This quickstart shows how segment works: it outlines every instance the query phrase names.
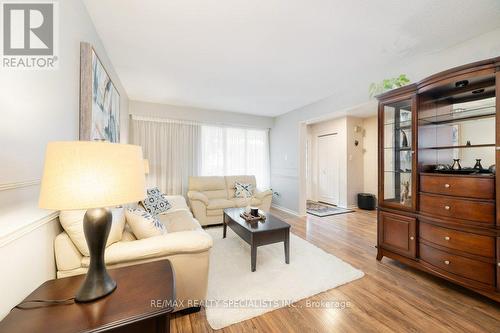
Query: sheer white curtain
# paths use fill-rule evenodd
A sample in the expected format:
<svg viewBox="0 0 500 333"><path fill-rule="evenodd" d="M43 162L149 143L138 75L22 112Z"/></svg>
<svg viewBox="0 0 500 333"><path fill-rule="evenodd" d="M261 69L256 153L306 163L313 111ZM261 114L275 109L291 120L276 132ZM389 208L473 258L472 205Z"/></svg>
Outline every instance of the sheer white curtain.
<svg viewBox="0 0 500 333"><path fill-rule="evenodd" d="M201 175L255 175L258 189L268 189L270 185L269 137L269 130L235 128L205 125L201 125Z"/></svg>
<svg viewBox="0 0 500 333"><path fill-rule="evenodd" d="M172 195L178 194L183 195L187 194L188 184L188 177L191 175L198 175L200 164L200 138L201 128L199 124L169 120L152 120L136 119L132 118L130 128L130 139L131 143L142 146L145 158L149 160L150 173L146 176L148 186L158 186L165 194Z"/></svg>

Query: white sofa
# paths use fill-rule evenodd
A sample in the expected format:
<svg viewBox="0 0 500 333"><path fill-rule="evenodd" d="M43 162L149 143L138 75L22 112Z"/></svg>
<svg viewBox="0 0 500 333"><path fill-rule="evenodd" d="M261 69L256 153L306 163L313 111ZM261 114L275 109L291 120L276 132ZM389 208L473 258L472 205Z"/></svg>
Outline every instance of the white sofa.
<svg viewBox="0 0 500 333"><path fill-rule="evenodd" d="M193 176L189 177L188 194L189 203L195 217L203 226L223 223L223 209L235 207L245 207L249 205L257 207L266 212L270 209L272 198L272 190L258 191L256 188L256 181L255 176L242 175L240 176ZM235 182L251 184L255 190L251 198L235 198Z"/></svg>
<svg viewBox="0 0 500 333"><path fill-rule="evenodd" d="M211 236L205 232L191 214L185 200L182 196L167 196L167 200L173 205L166 213L159 215L160 220L166 225L167 231L188 227L188 231L169 232L164 235L138 240L126 227L121 240L108 246L105 252L105 261L108 269L164 259L169 259L174 269L176 289L176 299L185 301L182 307L177 307L176 311L188 307L188 300L195 301L205 300L207 292L209 260L209 251L213 244ZM58 278L87 273L90 258L82 254L71 240L67 232L62 232L55 238L55 254Z"/></svg>

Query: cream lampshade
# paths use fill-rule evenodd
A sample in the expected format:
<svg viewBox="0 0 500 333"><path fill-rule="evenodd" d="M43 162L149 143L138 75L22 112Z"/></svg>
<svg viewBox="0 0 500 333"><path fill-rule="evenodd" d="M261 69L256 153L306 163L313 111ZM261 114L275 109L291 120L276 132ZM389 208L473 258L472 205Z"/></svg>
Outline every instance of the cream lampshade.
<svg viewBox="0 0 500 333"><path fill-rule="evenodd" d="M49 143L46 150L45 163L40 192L39 205L42 208L58 210L88 209L84 217L83 227L90 254L90 263L86 278L75 298L79 302L88 302L105 296L116 290L116 282L107 274L104 258L105 246L112 222L112 214L106 207L140 201L146 197L145 188L144 162L142 156L142 150L140 146L113 143L82 141L54 142Z"/></svg>
<svg viewBox="0 0 500 333"><path fill-rule="evenodd" d="M121 204L140 201L146 197L145 190L145 184L144 167L141 146L102 142L80 141L67 141L65 142L51 142L47 145L44 170L42 179L39 203L40 208L59 210L84 209L115 206Z"/></svg>
<svg viewBox="0 0 500 333"><path fill-rule="evenodd" d="M144 172L146 175L149 174L150 170L149 169L149 163L148 159L145 159L143 160L144 164Z"/></svg>

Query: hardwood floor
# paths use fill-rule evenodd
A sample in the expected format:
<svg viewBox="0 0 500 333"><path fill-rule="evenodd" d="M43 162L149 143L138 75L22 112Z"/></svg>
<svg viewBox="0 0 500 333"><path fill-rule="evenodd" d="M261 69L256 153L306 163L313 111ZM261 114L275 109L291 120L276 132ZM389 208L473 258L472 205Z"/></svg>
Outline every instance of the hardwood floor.
<svg viewBox="0 0 500 333"><path fill-rule="evenodd" d="M282 308L263 315L225 328L218 332L468 332L500 332L500 304L441 279L405 266L385 257L380 263L376 259L376 213L364 211L322 218L311 216L299 218L274 210L273 212L290 224L292 232L365 272L365 277L353 282L308 298L314 301L350 301L350 307L343 309L319 308L306 307L306 299L297 302L295 307ZM171 332L213 332L206 320L204 309L199 312L187 315L174 314L171 321Z"/></svg>

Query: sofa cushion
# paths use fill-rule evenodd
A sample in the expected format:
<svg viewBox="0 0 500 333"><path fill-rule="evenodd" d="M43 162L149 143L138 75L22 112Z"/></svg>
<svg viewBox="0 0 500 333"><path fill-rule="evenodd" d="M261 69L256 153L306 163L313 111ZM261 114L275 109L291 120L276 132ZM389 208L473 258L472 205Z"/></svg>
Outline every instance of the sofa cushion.
<svg viewBox="0 0 500 333"><path fill-rule="evenodd" d="M124 242L130 241L137 240L137 239L134 235L130 228L130 227L127 223L124 231L123 234L121 241ZM128 230L129 228L130 230Z"/></svg>
<svg viewBox="0 0 500 333"><path fill-rule="evenodd" d="M184 197L180 195L167 195L163 197L165 197L171 205L171 207L169 210L170 212L170 210L174 211L175 210L182 209L189 210L189 208Z"/></svg>
<svg viewBox="0 0 500 333"><path fill-rule="evenodd" d="M238 198L248 198L252 197L254 190L254 189L253 185L249 183L245 183L235 182L235 197Z"/></svg>
<svg viewBox="0 0 500 333"><path fill-rule="evenodd" d="M169 233L175 232L188 231L196 230L202 228L196 220L195 220L190 212L182 209L174 211L164 214L157 216L166 228Z"/></svg>
<svg viewBox="0 0 500 333"><path fill-rule="evenodd" d="M62 232L58 235L57 235L54 241L54 252L57 266L57 270L71 270L80 268L81 264L82 255L75 245L66 232Z"/></svg>
<svg viewBox="0 0 500 333"><path fill-rule="evenodd" d="M224 177L220 176L190 176L189 179L189 190L202 192L207 191L226 190L226 183Z"/></svg>
<svg viewBox="0 0 500 333"><path fill-rule="evenodd" d="M250 205L251 198L232 198L231 200L235 205L235 207L245 207Z"/></svg>
<svg viewBox="0 0 500 333"><path fill-rule="evenodd" d="M236 182L248 184L252 184L255 191L256 187L256 181L255 176L247 175L240 175L236 176L226 176L224 177L225 179L228 198L231 199L235 197L235 184Z"/></svg>
<svg viewBox="0 0 500 333"><path fill-rule="evenodd" d="M220 218L221 224L222 222L223 209L214 209L208 210L207 208L206 215L207 216L219 216Z"/></svg>
<svg viewBox="0 0 500 333"><path fill-rule="evenodd" d="M142 239L156 236L164 234L167 231L165 227L158 218L149 213L144 210L128 208L125 213L128 225L131 227L133 233L137 239Z"/></svg>
<svg viewBox="0 0 500 333"><path fill-rule="evenodd" d="M147 190L147 197L140 203L145 207L146 211L153 215L156 215L164 212L171 208L171 205L166 198L166 196L160 191L158 187L154 187Z"/></svg>
<svg viewBox="0 0 500 333"><path fill-rule="evenodd" d="M254 192L254 197L260 200L261 200L268 196L272 196L273 194L272 190L269 189L261 192L257 191Z"/></svg>
<svg viewBox="0 0 500 333"><path fill-rule="evenodd" d="M252 198L251 199L251 206L259 206L263 203L262 202L261 200L254 197Z"/></svg>
<svg viewBox="0 0 500 333"><path fill-rule="evenodd" d="M207 206L207 210L222 209L226 208L230 208L235 207L235 203L233 201L225 199L211 199L210 198L209 203Z"/></svg>
<svg viewBox="0 0 500 333"><path fill-rule="evenodd" d="M83 221L86 210L66 210L60 212L59 217L61 225L68 235L71 240L77 248L83 255L88 256L90 255L84 233L83 225ZM111 208L112 218L112 223L109 235L106 244L106 248L112 244L121 240L125 224L125 217L123 208Z"/></svg>
<svg viewBox="0 0 500 333"><path fill-rule="evenodd" d="M215 199L222 198L227 199L227 191L225 188L224 190L209 191L205 191L201 192L208 198L211 199Z"/></svg>
<svg viewBox="0 0 500 333"><path fill-rule="evenodd" d="M234 198L230 200L235 204L235 207L245 207L250 205L251 206L258 206L262 204L262 201L256 198Z"/></svg>
<svg viewBox="0 0 500 333"><path fill-rule="evenodd" d="M196 191L201 192L210 199L218 198L222 198L227 199L227 194L226 183L224 177L218 176L190 176L189 179L189 191Z"/></svg>

